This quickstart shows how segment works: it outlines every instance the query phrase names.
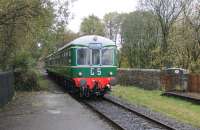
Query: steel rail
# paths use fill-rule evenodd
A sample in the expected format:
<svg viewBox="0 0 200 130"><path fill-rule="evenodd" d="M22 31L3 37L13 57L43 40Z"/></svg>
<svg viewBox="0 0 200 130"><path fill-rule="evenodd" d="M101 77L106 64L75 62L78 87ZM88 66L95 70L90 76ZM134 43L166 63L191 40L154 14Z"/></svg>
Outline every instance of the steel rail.
<svg viewBox="0 0 200 130"><path fill-rule="evenodd" d="M119 129L120 130L125 130L123 127L114 121L106 115L100 111L98 110L93 106L85 100L81 100L81 102L88 106L90 109L93 109L91 110L97 113L101 116L103 117L113 125ZM79 99L79 101L80 101L80 100Z"/></svg>
<svg viewBox="0 0 200 130"><path fill-rule="evenodd" d="M173 128L175 127L169 125L169 124L162 122L156 119L153 119L153 118L146 115L132 108L127 105L121 103L117 101L115 101L107 97L103 97L103 99L109 102L118 106L131 112L145 119L150 121L163 127L170 130L177 130L177 128Z"/></svg>

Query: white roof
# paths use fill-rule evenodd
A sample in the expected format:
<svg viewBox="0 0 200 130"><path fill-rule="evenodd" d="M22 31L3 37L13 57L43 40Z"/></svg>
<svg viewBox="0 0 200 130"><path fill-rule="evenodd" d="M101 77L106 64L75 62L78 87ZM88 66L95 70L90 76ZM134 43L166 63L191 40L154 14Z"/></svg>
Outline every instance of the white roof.
<svg viewBox="0 0 200 130"><path fill-rule="evenodd" d="M95 35L85 35L87 36L83 36L76 39L67 44L57 50L59 51L67 47L67 46L74 45L82 45L87 46L91 43L102 43L102 46L113 45L115 46L115 43L111 40L107 38L101 36Z"/></svg>
<svg viewBox="0 0 200 130"><path fill-rule="evenodd" d="M89 46L90 43L102 43L102 46L112 45L115 46L117 45L111 40L107 38L101 36L95 35L85 35L87 36L83 36L76 39L65 45L57 50L56 52L60 51L67 47L71 45L80 45ZM48 56L47 57L47 58L51 56L52 54Z"/></svg>

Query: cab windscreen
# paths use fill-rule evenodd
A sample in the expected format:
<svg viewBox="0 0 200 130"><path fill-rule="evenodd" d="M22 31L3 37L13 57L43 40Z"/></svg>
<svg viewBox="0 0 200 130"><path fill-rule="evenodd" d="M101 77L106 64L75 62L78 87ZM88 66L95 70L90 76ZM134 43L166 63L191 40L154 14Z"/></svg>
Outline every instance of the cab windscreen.
<svg viewBox="0 0 200 130"><path fill-rule="evenodd" d="M99 65L100 63L100 50L98 49L92 49L92 64L95 65Z"/></svg>
<svg viewBox="0 0 200 130"><path fill-rule="evenodd" d="M89 65L90 63L90 53L89 49L83 48L79 49L77 49L77 64L80 65Z"/></svg>
<svg viewBox="0 0 200 130"><path fill-rule="evenodd" d="M102 49L102 65L113 65L113 61L114 63L113 58L113 49Z"/></svg>

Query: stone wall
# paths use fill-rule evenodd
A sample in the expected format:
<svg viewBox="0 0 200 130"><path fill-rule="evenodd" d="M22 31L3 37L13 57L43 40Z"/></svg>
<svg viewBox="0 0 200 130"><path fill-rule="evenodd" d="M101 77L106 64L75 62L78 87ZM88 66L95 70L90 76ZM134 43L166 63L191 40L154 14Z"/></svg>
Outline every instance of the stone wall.
<svg viewBox="0 0 200 130"><path fill-rule="evenodd" d="M156 89L160 89L161 85L160 81L160 77L161 71L157 69L125 69L121 68L117 70L119 71L118 72L117 77L118 84L123 85L133 85L144 88L145 89L152 90Z"/></svg>

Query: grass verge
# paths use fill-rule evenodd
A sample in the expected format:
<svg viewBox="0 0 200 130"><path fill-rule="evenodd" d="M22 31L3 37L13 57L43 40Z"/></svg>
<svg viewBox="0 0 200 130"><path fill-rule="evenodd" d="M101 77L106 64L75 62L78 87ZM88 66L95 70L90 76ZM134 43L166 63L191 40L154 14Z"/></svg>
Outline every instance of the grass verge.
<svg viewBox="0 0 200 130"><path fill-rule="evenodd" d="M176 120L191 124L192 125L198 127L200 127L200 105L195 104L176 98L171 97L161 96L162 91L156 90L150 91L131 86L123 87L125 86L115 86L117 87L113 87L111 95L118 97L129 102L130 103L141 105L149 108L157 112L163 113L163 114L176 119Z"/></svg>
<svg viewBox="0 0 200 130"><path fill-rule="evenodd" d="M45 76L44 76L40 74L38 78L38 80L39 90L44 91L48 90L48 81Z"/></svg>

